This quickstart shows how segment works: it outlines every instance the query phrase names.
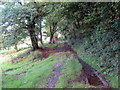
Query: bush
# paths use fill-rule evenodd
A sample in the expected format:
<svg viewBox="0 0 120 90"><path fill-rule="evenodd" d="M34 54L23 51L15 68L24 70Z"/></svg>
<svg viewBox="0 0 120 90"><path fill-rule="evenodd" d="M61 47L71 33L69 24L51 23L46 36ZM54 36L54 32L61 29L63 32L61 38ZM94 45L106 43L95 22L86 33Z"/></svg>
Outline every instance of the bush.
<svg viewBox="0 0 120 90"><path fill-rule="evenodd" d="M75 46L74 47L78 48L75 50L79 50L76 52L80 52L79 51L83 53L85 57L88 53L89 55L90 56L94 58L96 58L96 62L100 68L107 68L103 71L110 75L112 74L110 73L116 73L118 68L118 62L119 46L118 42L119 44L119 39L117 38L118 34L117 36L116 33L112 30L97 30L90 36L88 36L80 39L80 38L74 43L78 43L73 45ZM72 44L72 41L71 42Z"/></svg>

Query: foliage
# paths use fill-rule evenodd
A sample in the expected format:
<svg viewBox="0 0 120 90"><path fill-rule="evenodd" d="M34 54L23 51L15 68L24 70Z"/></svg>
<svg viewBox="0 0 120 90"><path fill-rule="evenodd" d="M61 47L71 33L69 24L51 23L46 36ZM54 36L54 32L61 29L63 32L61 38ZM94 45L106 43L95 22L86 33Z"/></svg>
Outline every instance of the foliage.
<svg viewBox="0 0 120 90"><path fill-rule="evenodd" d="M46 7L49 7L50 5L50 11L49 9L50 13L45 17L45 26L48 30L49 27L49 30L45 32L47 36L50 36L50 43L54 43L56 41L54 40L55 34L58 30L59 24L61 20L62 16L61 17L59 9L60 7L58 3L54 3L54 4L51 5L51 4Z"/></svg>
<svg viewBox="0 0 120 90"><path fill-rule="evenodd" d="M38 42L37 38L40 34L40 39L42 44L42 32L43 32L41 28L45 27L46 38L50 36L50 43L54 43L55 39L56 36L57 38L57 33L55 32L60 32L64 37L76 50L81 58L95 68L100 72L106 74L110 76L118 76L118 65L119 52L120 20L119 22L120 17L120 13L119 6L120 8L120 3L105 3L101 2L85 3L78 2L78 3L73 2L63 3L47 3L27 2L23 4L18 2L13 2L9 3L5 2L7 3L3 3L4 7L0 12L3 12L2 17L0 17L0 21L2 20L2 23L0 22L0 34L1 32L0 41L0 48L11 47L11 46L19 44L19 43L22 39L27 37L30 36L32 45L34 50L38 49ZM68 62L67 67L63 67L63 73L68 70L68 72L62 75L61 76L58 83L56 87L66 87L68 84L67 80L68 81L72 80L74 78L71 74L75 73L73 74L77 75L81 73L77 73L77 74L70 70L73 66L72 63L76 63L77 62L72 62L72 60L68 60ZM33 60L40 59L38 58L42 56L40 55L42 54L37 51L33 52L31 52L30 56L28 55L29 59ZM31 75L36 78L39 76L36 71L34 71L38 76L33 75L32 73ZM27 85L33 87L34 87L32 82ZM10 81L14 79L16 77L11 77ZM114 82L114 80L110 78L110 82ZM77 63L75 68L77 68L81 66L77 65ZM51 46L55 48L56 44ZM46 45L42 47L51 47ZM24 59L27 57L23 57L24 55L21 57ZM76 85L72 85L75 86L79 86L77 83ZM29 76L29 80L31 80L30 76L28 75ZM44 69L47 70L46 66ZM21 82L20 81L18 86L19 86ZM10 86L13 85L9 83ZM80 86L82 87L81 83ZM67 76L70 75L70 77ZM80 67L79 70L81 69Z"/></svg>
<svg viewBox="0 0 120 90"><path fill-rule="evenodd" d="M98 70L98 71L111 76L118 76L118 68L119 62L118 64L119 48L119 34L120 36L119 19L120 12L119 9L120 3L103 3L100 2L96 3L63 3L62 5L63 9L63 16L65 17L65 21L67 24L66 26L65 24L63 30L60 30L64 33L63 34L70 44L74 46L76 49L80 57L88 63Z"/></svg>
<svg viewBox="0 0 120 90"><path fill-rule="evenodd" d="M39 49L35 31L36 25L40 20L41 14L39 14L41 9L39 8L44 7L38 3L37 4L35 3L26 3L22 5L23 4L18 4L15 2L13 3L6 3L5 2L4 7L2 11L3 15L2 16L3 19L2 20L3 26L5 29L9 27L11 27L9 26L13 27L12 29L16 27L18 30L15 31L15 30L12 32L8 29L7 35L5 32L7 39L9 38L10 39L9 36L10 35L11 35L15 38L17 39L12 41L15 41L17 44L17 41L19 41L23 38L24 38L29 35L30 35L31 39L31 44L32 42L33 49L38 49L38 47ZM10 32L10 33L8 36L8 32ZM10 40L8 40L5 40L6 42ZM7 30L4 30L2 33L5 31ZM16 44L14 43L12 42L12 44ZM20 37L21 35L21 39Z"/></svg>
<svg viewBox="0 0 120 90"><path fill-rule="evenodd" d="M85 52L90 55L92 55L90 56L97 59L95 61L97 62L98 66L105 69L105 70L106 71L102 70L106 73L110 75L117 75L118 67L118 59L119 47L118 49L119 36L120 32L119 31L119 17L120 13L118 8L119 4L120 3L64 3L62 4L63 10L63 11L67 24L67 25L62 31L67 38L69 43L75 46L75 47L78 46L76 50L78 50L78 54L80 52L79 49L84 53ZM91 63L94 63L92 60ZM108 6L109 4L109 8ZM87 62L89 62L88 60ZM73 7L75 8L72 8ZM108 11L110 12L107 12ZM86 58L86 55L85 56ZM117 74L114 74L115 73Z"/></svg>

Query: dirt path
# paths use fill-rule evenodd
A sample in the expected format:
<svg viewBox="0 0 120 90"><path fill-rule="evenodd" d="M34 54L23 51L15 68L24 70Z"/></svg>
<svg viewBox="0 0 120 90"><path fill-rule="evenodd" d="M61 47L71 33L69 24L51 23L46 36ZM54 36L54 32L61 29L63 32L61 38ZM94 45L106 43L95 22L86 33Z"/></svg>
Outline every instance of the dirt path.
<svg viewBox="0 0 120 90"><path fill-rule="evenodd" d="M49 78L47 82L46 88L54 88L55 87L60 75L61 75L61 69L65 64L66 60L65 60L61 62L59 61L55 64L54 68L53 73Z"/></svg>
<svg viewBox="0 0 120 90"><path fill-rule="evenodd" d="M43 56L43 58L47 58L51 53L61 52L65 52L69 51L72 52L72 53L77 60L78 58L79 63L82 65L83 69L82 68L83 72L83 76L81 77L84 77L85 81L84 79L85 83L89 83L91 85L98 86L96 87L110 88L110 86L108 82L104 77L104 76L97 72L97 70L96 70L89 65L85 62L78 56L77 52L76 52L72 49L70 45L69 45L65 42L66 43L61 43L56 46L57 47L52 48L48 48L41 50L43 51L39 50L42 52ZM62 65L57 63L55 67L55 69L53 73L53 74L48 81L48 86L46 87L52 87L50 88L54 87L57 81L60 74L60 69Z"/></svg>

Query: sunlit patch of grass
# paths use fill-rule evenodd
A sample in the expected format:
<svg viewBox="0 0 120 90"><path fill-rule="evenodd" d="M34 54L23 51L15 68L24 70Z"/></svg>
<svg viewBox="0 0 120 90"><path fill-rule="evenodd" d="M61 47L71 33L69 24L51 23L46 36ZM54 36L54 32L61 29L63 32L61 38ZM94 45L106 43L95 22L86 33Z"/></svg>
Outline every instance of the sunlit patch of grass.
<svg viewBox="0 0 120 90"><path fill-rule="evenodd" d="M11 58L11 56L9 55L7 55L3 57L0 57L0 65L3 64L10 62Z"/></svg>
<svg viewBox="0 0 120 90"><path fill-rule="evenodd" d="M54 44L45 44L41 47L46 48L53 48L57 46L59 44L56 43Z"/></svg>
<svg viewBox="0 0 120 90"><path fill-rule="evenodd" d="M64 43L66 41L64 40L59 40L54 43L57 44Z"/></svg>
<svg viewBox="0 0 120 90"><path fill-rule="evenodd" d="M45 87L46 83L46 82L48 79L49 75L53 74L52 73L52 71L54 67L54 65L57 61L56 59L55 61L51 55L50 57L44 60L39 62L39 61L33 63L31 62L30 64L26 65L23 63L21 67L12 71L9 71L5 73L8 75L4 76L3 77L3 88L36 88L34 87L40 88ZM15 75L23 72L28 72L22 77L17 77L17 75ZM11 68L14 68L15 66L12 67L11 65ZM19 66L19 64L15 64L18 66Z"/></svg>
<svg viewBox="0 0 120 90"><path fill-rule="evenodd" d="M52 73L52 71L54 67L54 65L57 61L58 60L54 60L54 57L56 56L51 56L48 58L42 61L39 61L29 60L30 58L29 56L31 55L29 52L28 56L26 56L22 58L23 60L15 64L5 63L7 64L2 64L2 70L5 72L3 73L7 75L3 76L3 88L19 88L17 87L25 88L29 88L33 87L32 88L36 87L40 88L38 87L45 87L46 83L46 82L48 79L49 75L53 74ZM21 52L20 52L15 55L16 57L20 55L23 55L21 54L26 52L26 50L25 50ZM19 74L21 73L25 74L24 77L20 77L20 78L16 75ZM8 72L5 71L10 69L14 69L9 71L6 71ZM37 53L39 53L38 51ZM37 56L36 58L38 58ZM46 72L47 70L47 74ZM25 72L27 73L24 73Z"/></svg>
<svg viewBox="0 0 120 90"><path fill-rule="evenodd" d="M49 55L53 55L55 60L59 60L60 59L62 61L66 59L66 54L70 54L70 55L72 54L68 51L66 52L62 52L52 53Z"/></svg>
<svg viewBox="0 0 120 90"><path fill-rule="evenodd" d="M2 70L6 73L4 74L10 74L11 75L23 72L24 71L26 71L34 64L28 60L24 61L22 61L16 64L5 64L1 66ZM10 69L14 69L9 71L6 70L9 70ZM8 71L6 72L4 71ZM27 67L26 68L26 66L27 66Z"/></svg>
<svg viewBox="0 0 120 90"><path fill-rule="evenodd" d="M25 55L26 52L32 49L30 48L26 48L28 49L22 49L19 51L12 54L13 59L15 57L17 57L21 55Z"/></svg>
<svg viewBox="0 0 120 90"><path fill-rule="evenodd" d="M17 52L16 52L9 54L5 55L5 56L0 58L0 64L2 65L7 63L8 64L12 62L10 61L16 57L20 56L21 54L26 55L24 53L28 51L29 50L31 49L29 48L25 49L23 49ZM24 57L24 56L23 55L23 57Z"/></svg>
<svg viewBox="0 0 120 90"><path fill-rule="evenodd" d="M76 82L72 84L72 88L97 88L95 86L91 85L78 82Z"/></svg>
<svg viewBox="0 0 120 90"><path fill-rule="evenodd" d="M12 49L8 50L5 50L0 52L0 54L5 54L15 51Z"/></svg>
<svg viewBox="0 0 120 90"><path fill-rule="evenodd" d="M119 81L118 76L113 76L115 77L111 76L107 76L106 78L110 81L112 87L114 88L118 88L119 83L118 79Z"/></svg>
<svg viewBox="0 0 120 90"><path fill-rule="evenodd" d="M78 60L76 60L72 55L70 58L66 60L66 64L62 69L62 73L61 74L63 75L60 76L56 86L56 88L64 88L68 86L70 81L74 80L74 78L75 80L77 76L80 76L82 67L80 63L79 64Z"/></svg>
<svg viewBox="0 0 120 90"><path fill-rule="evenodd" d="M46 48L54 48L55 47L60 43L66 42L63 40L59 40L61 41L58 41L53 44L49 44L49 42L46 43L41 47Z"/></svg>
<svg viewBox="0 0 120 90"><path fill-rule="evenodd" d="M82 83L77 82L72 84L72 88L84 88L86 85Z"/></svg>
<svg viewBox="0 0 120 90"><path fill-rule="evenodd" d="M28 66L32 65L32 61L33 62L37 59L38 61L41 57L41 53L37 51L34 51L31 53L30 49L26 49L22 50L13 54L15 55L11 58L9 55L10 58L8 58L8 54L6 57L5 55L5 59L2 58L2 60L5 60L7 61L1 64L2 71L6 71L10 69L14 69L12 70L11 70L5 74L12 74L20 72L22 72L24 67L26 67L25 69L27 70L28 69L25 65L30 65ZM10 63L13 58L14 61L21 60L19 62L15 63ZM40 54L40 56L37 55ZM9 60L9 63L8 61Z"/></svg>

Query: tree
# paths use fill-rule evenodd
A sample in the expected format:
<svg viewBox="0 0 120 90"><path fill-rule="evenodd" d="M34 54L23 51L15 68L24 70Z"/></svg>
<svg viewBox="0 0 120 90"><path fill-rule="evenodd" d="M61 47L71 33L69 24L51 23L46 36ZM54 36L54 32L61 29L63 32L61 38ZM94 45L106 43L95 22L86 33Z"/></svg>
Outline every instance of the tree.
<svg viewBox="0 0 120 90"><path fill-rule="evenodd" d="M14 4L10 5L7 3L5 4L9 5L9 7L5 5L5 9L3 9L3 19L4 17L3 22L4 25L7 21L9 27L11 25L15 25L17 24L22 28L25 30L28 30L29 36L30 36L32 45L34 50L38 49L39 48L38 43L38 41L36 37L35 28L36 21L39 17L39 13L37 12L36 8L33 7L35 6L30 5L32 6L26 6L29 4L24 5L26 4L22 5L21 4L19 5L20 4L16 5Z"/></svg>
<svg viewBox="0 0 120 90"><path fill-rule="evenodd" d="M47 28L48 27L49 27L50 33L50 42L48 43L52 44L55 43L54 36L58 29L58 26L60 25L58 25L62 18L62 16L60 14L60 9L59 11L60 7L60 4L59 3L55 3L51 5L50 3L51 8L50 9L50 13L45 17L46 23L45 23ZM48 7L49 7L49 6L48 5Z"/></svg>
<svg viewBox="0 0 120 90"><path fill-rule="evenodd" d="M109 30L114 23L119 21L119 17L120 13L119 8L120 4L118 3L103 3L99 2L97 3L63 3L61 4L62 12L62 13L66 20L68 22L66 27L67 29L65 31L70 34L68 35L74 34L75 38L80 36L82 37L87 36L92 33L99 27L99 28L103 28L107 30ZM115 14L112 13L114 12Z"/></svg>
<svg viewBox="0 0 120 90"><path fill-rule="evenodd" d="M3 39L3 43L2 41L3 46L1 47L6 48L13 46L14 45L15 46L15 50L18 51L18 47L17 46L18 44L22 39L27 37L27 33L24 31L26 30L24 30L17 25L12 25L14 26L9 26L7 29L3 27L1 30L1 36ZM6 29L6 30L5 31L5 29ZM22 30L21 31L21 29L22 29Z"/></svg>
<svg viewBox="0 0 120 90"><path fill-rule="evenodd" d="M94 3L75 3L71 2L73 3L64 3L60 6L62 6L63 17L64 16L67 23L65 24L67 24L62 31L70 40L68 41L72 44L76 43L75 44L74 46L78 45L77 46L77 49L83 48L81 50L85 51L85 52L94 57L97 57L96 60L100 68L106 68L105 73L113 74L113 70L115 74L116 72L117 74L118 66L118 57L116 56L119 56L117 52L119 52L119 48L118 45L120 32L119 31L120 9L119 11L120 3L104 3L100 2Z"/></svg>
<svg viewBox="0 0 120 90"><path fill-rule="evenodd" d="M43 43L43 42L42 38L43 40L42 35L43 37L42 30L42 25L43 17L45 17L48 13L45 7L43 6L46 6L46 3L38 3L34 2L34 5L32 2L32 4L36 10L39 14L38 17L40 17L36 19L36 23L37 25L36 24L40 37L40 41L42 45Z"/></svg>

